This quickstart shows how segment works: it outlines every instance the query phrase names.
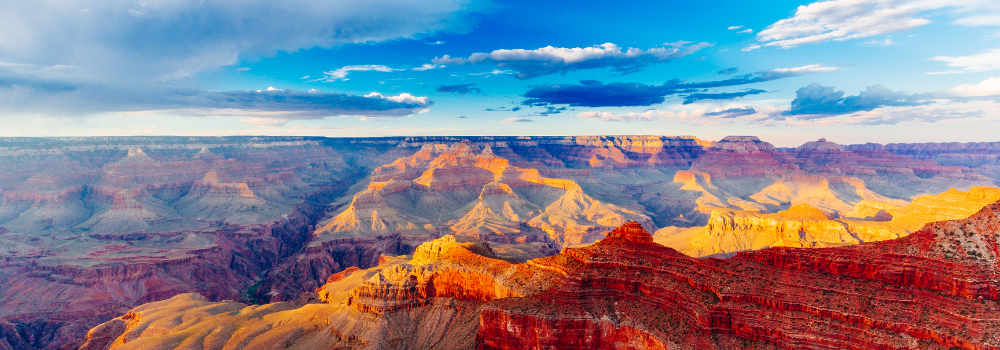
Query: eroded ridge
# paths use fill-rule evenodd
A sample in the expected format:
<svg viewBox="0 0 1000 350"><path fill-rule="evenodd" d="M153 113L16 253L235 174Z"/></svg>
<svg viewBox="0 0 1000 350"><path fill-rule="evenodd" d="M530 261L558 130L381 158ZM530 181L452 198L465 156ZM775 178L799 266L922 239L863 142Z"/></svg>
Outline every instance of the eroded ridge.
<svg viewBox="0 0 1000 350"><path fill-rule="evenodd" d="M671 249L647 241L640 227L623 226L594 246L567 250L562 254L576 257L584 265L551 289L526 298L502 299L488 306L481 315L477 343L478 349L515 349L557 347L564 349L614 348L619 349L664 349L687 348L712 349L756 348L827 349L994 349L1000 346L996 262L1000 204L993 204L968 219L930 224L913 235L897 240L844 248L812 249L778 248L740 254L731 259L693 259Z"/></svg>

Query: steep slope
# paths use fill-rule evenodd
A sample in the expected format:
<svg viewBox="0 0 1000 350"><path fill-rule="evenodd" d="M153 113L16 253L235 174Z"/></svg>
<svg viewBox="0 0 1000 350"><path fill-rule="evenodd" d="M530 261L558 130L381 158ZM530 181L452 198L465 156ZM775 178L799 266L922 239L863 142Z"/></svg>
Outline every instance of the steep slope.
<svg viewBox="0 0 1000 350"><path fill-rule="evenodd" d="M993 204L967 220L933 224L907 238L847 248L809 249L777 248L741 254L729 260L694 259L656 244L636 225L629 228L632 237L610 234L606 240L573 253L584 267L564 278L558 286L526 298L494 301L482 314L477 339L477 349L567 348L662 349L690 348L707 349L847 349L992 349L1000 346L995 313L1000 312L995 249L986 248L998 242L996 223L1000 221L1000 204Z"/></svg>

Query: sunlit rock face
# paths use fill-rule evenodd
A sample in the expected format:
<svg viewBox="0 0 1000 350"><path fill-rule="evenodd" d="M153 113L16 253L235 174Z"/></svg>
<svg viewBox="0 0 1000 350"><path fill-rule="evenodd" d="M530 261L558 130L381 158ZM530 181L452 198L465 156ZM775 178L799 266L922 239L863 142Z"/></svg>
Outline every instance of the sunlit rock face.
<svg viewBox="0 0 1000 350"><path fill-rule="evenodd" d="M477 349L565 348L669 349L684 348L715 349L883 348L900 349L978 349L998 347L997 321L990 316L1000 312L995 249L1000 219L1000 204L993 204L967 219L931 224L906 238L845 248L804 249L800 248L775 248L740 254L728 260L694 259L662 246L614 234L590 247L563 253L574 255L583 266L566 277L555 287L529 297L504 299L492 303L481 313L477 341Z"/></svg>
<svg viewBox="0 0 1000 350"><path fill-rule="evenodd" d="M581 186L571 180L545 177L536 169L513 166L509 160L497 155L489 144L481 148L470 143L427 144L414 154L375 169L367 188L355 195L350 204L317 231L321 240L337 237L354 237L394 231L422 240L441 231L504 243L552 242L556 246L590 243L602 237L600 233L630 220L641 221L651 228L656 226L647 216L637 211L602 202L588 195Z"/></svg>
<svg viewBox="0 0 1000 350"><path fill-rule="evenodd" d="M540 267L538 258L556 256L564 248L581 247L606 238L605 233L633 219L658 241L693 256L725 256L772 247L838 247L905 237L930 221L963 218L996 199L991 189L1000 175L993 144L843 145L820 139L795 148L779 148L752 136L732 136L713 142L682 136L486 137L339 138L251 137L208 138L166 137L35 139L0 139L0 312L0 337L15 348L77 345L86 330L140 304L197 291L205 300L187 300L185 306L227 299L257 303L301 300L349 267L376 268L390 256L414 253L423 243L452 235L460 245L478 241L491 248L474 254L515 266L530 261ZM439 277L443 292L474 295L475 301L441 297L482 306L482 299L529 295L526 290L505 288L502 275L420 272L412 294L418 302L377 315L429 309L422 317L477 319L479 311L435 304L427 285ZM414 348L434 348L434 336L451 337L449 332L411 326L404 334L427 340ZM466 291L445 282L466 280L494 292ZM354 306L387 304L361 298L345 310L363 311ZM397 288L371 284L373 292ZM393 325L413 324L400 315Z"/></svg>
<svg viewBox="0 0 1000 350"><path fill-rule="evenodd" d="M808 204L798 204L778 213L762 213L757 211L720 209L714 210L706 226L684 229L663 229L657 232L655 239L658 243L668 246L695 257L713 256L718 257L728 257L740 251L758 250L769 247L833 247L888 240L903 237L919 229L927 223L964 218L995 202L1000 200L1000 189L994 188L974 187L967 192L952 190L936 195L921 196L905 206L898 206L873 200L865 200L859 203L852 212L839 214L846 217L836 217Z"/></svg>
<svg viewBox="0 0 1000 350"><path fill-rule="evenodd" d="M463 241L449 235L420 245L410 257L383 257L379 266L365 270L353 269L331 276L328 283L316 290L315 301L304 300L256 306L230 302L209 302L199 295L183 294L168 300L143 305L88 331L84 349L172 349L178 344L205 349L225 349L244 346L263 348L330 348L515 349L538 348L581 349L832 349L855 348L904 349L986 349L1000 346L995 315L1000 312L996 249L1000 209L998 202L966 219L930 224L910 236L884 242L837 248L773 248L739 254L731 259L696 259L655 243L651 234L634 221L608 232L605 239L586 247L565 249L561 254L511 265L485 241ZM822 211L797 208L802 217L820 218Z"/></svg>

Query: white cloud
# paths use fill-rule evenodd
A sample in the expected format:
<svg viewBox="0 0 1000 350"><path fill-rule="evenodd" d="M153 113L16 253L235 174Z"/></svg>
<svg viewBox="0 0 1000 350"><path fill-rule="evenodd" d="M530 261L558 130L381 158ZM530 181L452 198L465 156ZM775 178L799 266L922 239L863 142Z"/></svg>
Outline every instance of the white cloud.
<svg viewBox="0 0 1000 350"><path fill-rule="evenodd" d="M534 120L526 118L509 118L502 121L502 123L506 124L515 123L530 122L534 122Z"/></svg>
<svg viewBox="0 0 1000 350"><path fill-rule="evenodd" d="M641 113L632 112L624 114L618 114L611 112L590 111L577 114L572 117L597 121L618 122L650 121L661 119L659 115L657 115L660 111L652 112L654 111L650 110Z"/></svg>
<svg viewBox="0 0 1000 350"><path fill-rule="evenodd" d="M929 24L930 20L913 17L923 10L899 0L834 0L814 3L799 7L792 18L780 20L760 32L757 36L760 41L766 41L768 46L777 46L788 48L804 44L833 40L844 40L890 33L910 29Z"/></svg>
<svg viewBox="0 0 1000 350"><path fill-rule="evenodd" d="M402 103L411 103L423 105L429 105L429 101L428 97L420 97L412 95L408 93L403 93L395 96L387 95L383 95L377 92L372 92L364 97L373 98L379 98L390 101Z"/></svg>
<svg viewBox="0 0 1000 350"><path fill-rule="evenodd" d="M423 64L422 66L418 67L412 68L412 70L417 71L423 71L441 68L442 68L446 67L444 65L428 64Z"/></svg>
<svg viewBox="0 0 1000 350"><path fill-rule="evenodd" d="M1000 121L1000 103L992 101L972 101L970 102L952 103L936 105L900 107L887 107L877 108L869 111L827 118L796 118L790 117L784 120L784 125L791 126L830 126L853 125L908 125L938 123L947 123L964 121L969 122Z"/></svg>
<svg viewBox="0 0 1000 350"><path fill-rule="evenodd" d="M680 40L679 41L673 42L666 42L661 45L663 45L676 48L685 46L695 42L690 41Z"/></svg>
<svg viewBox="0 0 1000 350"><path fill-rule="evenodd" d="M840 41L874 36L907 30L930 24L931 20L921 17L935 14L931 10L948 9L959 18L954 22L961 25L980 26L1000 26L1000 6L993 0L832 0L816 2L799 7L793 17L780 20L758 33L757 38L768 46L777 46L789 48L804 44L823 42L831 40Z"/></svg>
<svg viewBox="0 0 1000 350"><path fill-rule="evenodd" d="M608 122L631 122L654 121L695 125L714 125L731 124L737 121L753 122L766 120L784 110L767 106L754 108L749 106L733 104L723 106L680 111L652 109L641 112L615 113L613 112L591 111L581 113L571 116L576 118Z"/></svg>
<svg viewBox="0 0 1000 350"><path fill-rule="evenodd" d="M822 73L830 72L835 71L839 69L838 67L834 67L824 66L820 64L813 64L811 65L788 68L777 68L772 70L766 71L773 73L789 73L797 75L803 74Z"/></svg>
<svg viewBox="0 0 1000 350"><path fill-rule="evenodd" d="M889 38L887 38L883 40L872 40L862 43L863 45L870 46L892 46L897 44Z"/></svg>
<svg viewBox="0 0 1000 350"><path fill-rule="evenodd" d="M348 65L350 66L345 66L336 70L323 72L324 77L314 80L315 81L333 82L339 80L350 80L345 77L352 71L369 71L388 72L399 71L403 69L395 69L382 65Z"/></svg>
<svg viewBox="0 0 1000 350"><path fill-rule="evenodd" d="M665 42L666 47L653 48L646 50L631 48L624 50L616 44L610 43L589 47L565 48L549 46L533 50L519 49L501 49L486 53L474 53L467 58L456 58L446 55L432 60L434 64L451 65L473 64L489 62L497 64L498 68L511 68L521 78L529 78L571 70L610 67L625 73L633 72L658 61L667 61L692 54L713 44L704 42L693 44L689 41Z"/></svg>
<svg viewBox="0 0 1000 350"><path fill-rule="evenodd" d="M975 55L954 57L950 56L937 56L930 59L933 60L945 62L948 67L958 68L958 70L954 70L942 72L932 72L927 74L940 74L970 72L982 72L1000 69L1000 49L992 49Z"/></svg>
<svg viewBox="0 0 1000 350"><path fill-rule="evenodd" d="M737 26L731 26L726 29L730 30L737 30L743 28L742 24Z"/></svg>
<svg viewBox="0 0 1000 350"><path fill-rule="evenodd" d="M153 81L183 79L205 70L234 64L240 60L317 47L331 47L351 43L375 42L399 38L409 38L449 28L463 20L469 0L374 0L361 2L337 1L289 0L278 3L268 0L143 0L66 1L52 0L22 1L2 1L0 16L0 61L46 66L71 64L82 67L89 81L108 83L143 85Z"/></svg>
<svg viewBox="0 0 1000 350"><path fill-rule="evenodd" d="M761 46L756 44L752 44L752 45L742 49L742 51L747 52L749 52L753 50L761 48Z"/></svg>
<svg viewBox="0 0 1000 350"><path fill-rule="evenodd" d="M959 97L975 97L1000 96L1000 78L992 77L974 85L970 84L960 85L946 91L953 95Z"/></svg>
<svg viewBox="0 0 1000 350"><path fill-rule="evenodd" d="M751 34L755 31L752 29L748 29L737 32L737 33L744 34Z"/></svg>

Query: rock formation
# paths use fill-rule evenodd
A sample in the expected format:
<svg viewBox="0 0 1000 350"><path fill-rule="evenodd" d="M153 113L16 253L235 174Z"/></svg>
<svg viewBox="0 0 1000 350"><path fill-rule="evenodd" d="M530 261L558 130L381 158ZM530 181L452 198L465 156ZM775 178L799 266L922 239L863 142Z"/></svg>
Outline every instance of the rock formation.
<svg viewBox="0 0 1000 350"><path fill-rule="evenodd" d="M952 190L936 195L921 196L911 203L901 207L873 200L863 200L857 210L851 213L862 217L832 217L825 212L807 204L798 204L784 211L771 214L754 211L721 209L714 210L706 226L685 229L667 228L657 231L656 242L695 257L713 256L718 257L729 257L738 252L756 250L772 247L830 247L888 240L906 236L928 223L965 218L986 206L1000 200L1000 189L992 188L974 187L967 192Z"/></svg>
<svg viewBox="0 0 1000 350"><path fill-rule="evenodd" d="M600 233L630 220L642 221L650 228L656 227L647 216L636 211L601 202L586 194L581 186L571 180L542 177L538 169L525 169L511 165L510 160L498 156L488 144L482 149L468 143L457 143L449 145L425 145L413 155L375 169L366 189L355 194L349 205L318 230L320 241L329 237L357 237L376 233L396 232L413 237L417 242L436 237L435 233L441 231L503 243L543 241L547 240L563 246L592 242L600 238Z"/></svg>
<svg viewBox="0 0 1000 350"><path fill-rule="evenodd" d="M411 258L385 258L378 267L336 274L317 293L318 304L279 303L253 307L233 302L209 302L197 295L187 294L138 307L89 331L84 349L263 348L339 348L506 349L545 348L574 349L844 349L992 349L1000 347L999 322L993 316L1000 312L1000 284L997 273L1000 203L995 203L966 219L932 223L910 236L894 240L839 248L774 248L742 253L730 259L696 259L655 243L643 226L632 221L608 233L603 240L584 248L568 248L558 255L514 265L500 260L489 244L477 241L462 242L452 235L420 245ZM826 215L818 210L799 209L802 216L815 217Z"/></svg>

